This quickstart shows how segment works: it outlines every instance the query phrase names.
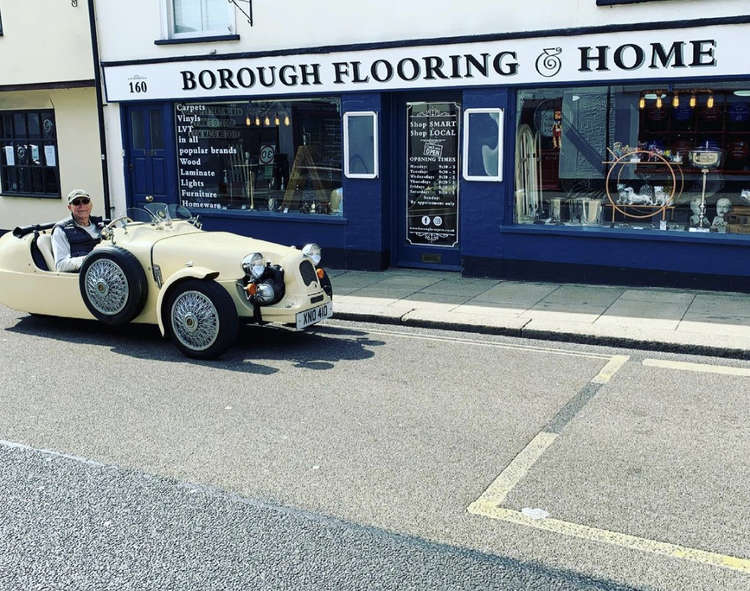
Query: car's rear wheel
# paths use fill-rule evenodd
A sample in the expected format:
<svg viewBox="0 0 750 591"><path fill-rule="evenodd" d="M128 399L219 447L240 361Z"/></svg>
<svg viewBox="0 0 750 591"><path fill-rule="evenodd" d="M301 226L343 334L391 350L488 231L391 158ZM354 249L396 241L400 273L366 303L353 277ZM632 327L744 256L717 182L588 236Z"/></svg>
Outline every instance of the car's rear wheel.
<svg viewBox="0 0 750 591"><path fill-rule="evenodd" d="M187 356L202 359L212 359L218 356L234 343L237 337L239 324L237 312L233 301L225 289L215 282L208 280L189 279L177 284L168 296L165 308L166 321L170 335L177 347Z"/></svg>
<svg viewBox="0 0 750 591"><path fill-rule="evenodd" d="M138 260L131 252L116 246L106 246L92 251L84 261L80 271L79 284L83 300L89 310L96 318L105 323L114 326L126 324L141 312L147 295L147 283L145 273Z"/></svg>

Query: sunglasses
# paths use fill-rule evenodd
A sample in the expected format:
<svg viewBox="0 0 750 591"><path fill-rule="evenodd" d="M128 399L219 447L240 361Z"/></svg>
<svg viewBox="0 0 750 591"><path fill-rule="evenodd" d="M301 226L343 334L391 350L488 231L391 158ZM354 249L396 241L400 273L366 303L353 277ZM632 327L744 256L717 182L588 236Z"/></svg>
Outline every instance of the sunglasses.
<svg viewBox="0 0 750 591"><path fill-rule="evenodd" d="M71 203L72 205L77 206L82 205L86 205L90 203L90 199L88 198L75 198Z"/></svg>

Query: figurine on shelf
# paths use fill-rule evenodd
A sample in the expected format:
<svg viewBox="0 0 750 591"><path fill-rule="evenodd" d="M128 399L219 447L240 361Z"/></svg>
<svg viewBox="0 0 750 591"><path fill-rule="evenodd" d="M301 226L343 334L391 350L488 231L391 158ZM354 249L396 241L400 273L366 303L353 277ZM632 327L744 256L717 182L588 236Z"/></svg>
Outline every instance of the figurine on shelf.
<svg viewBox="0 0 750 591"><path fill-rule="evenodd" d="M701 197L694 197L690 202L690 207L693 215L691 215L689 220L690 226L700 228L706 228L710 226L708 219L705 216L705 203Z"/></svg>
<svg viewBox="0 0 750 591"><path fill-rule="evenodd" d="M661 206L666 205L669 198L669 194L665 191L663 186L654 186L654 203Z"/></svg>
<svg viewBox="0 0 750 591"><path fill-rule="evenodd" d="M652 197L647 190L643 190L645 186L641 188L642 193L635 193L635 190L631 187L621 184L617 184L618 194L618 203L626 205L653 205Z"/></svg>
<svg viewBox="0 0 750 591"><path fill-rule="evenodd" d="M711 223L711 227L721 233L725 233L727 230L727 223L726 216L729 212L732 206L731 200L727 198L719 198L716 203L716 216Z"/></svg>
<svg viewBox="0 0 750 591"><path fill-rule="evenodd" d="M740 197L744 200L750 203L750 189L743 189L742 191L741 189Z"/></svg>
<svg viewBox="0 0 750 591"><path fill-rule="evenodd" d="M552 134L553 148L560 149L561 145L562 129L562 112L559 110L554 110L554 117L552 125Z"/></svg>

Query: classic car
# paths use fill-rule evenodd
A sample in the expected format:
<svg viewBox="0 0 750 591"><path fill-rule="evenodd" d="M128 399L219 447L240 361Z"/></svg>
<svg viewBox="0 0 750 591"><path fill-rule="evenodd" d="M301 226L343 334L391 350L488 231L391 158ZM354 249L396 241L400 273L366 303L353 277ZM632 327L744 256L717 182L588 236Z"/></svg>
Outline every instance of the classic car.
<svg viewBox="0 0 750 591"><path fill-rule="evenodd" d="M299 249L229 233L204 231L199 220L185 208L150 202L142 209L128 209L125 215L109 221L101 230L102 241L87 255L79 273L56 272L51 245L53 223L19 227L0 237L0 303L17 310L34 314L97 320L116 327L130 322L157 324L162 336L169 336L186 356L204 359L215 358L234 343L240 323L275 324L301 330L332 316L332 287L328 276L321 266L321 250L316 244L308 244Z"/></svg>

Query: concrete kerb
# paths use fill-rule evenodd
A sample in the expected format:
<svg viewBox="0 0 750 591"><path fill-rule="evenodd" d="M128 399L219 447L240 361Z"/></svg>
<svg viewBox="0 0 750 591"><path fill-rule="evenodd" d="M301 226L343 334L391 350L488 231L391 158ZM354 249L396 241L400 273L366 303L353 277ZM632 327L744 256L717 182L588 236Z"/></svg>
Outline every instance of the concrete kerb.
<svg viewBox="0 0 750 591"><path fill-rule="evenodd" d="M334 309L333 319L393 325L397 325L483 334L517 337L540 340L563 342L674 353L718 357L742 360L750 360L750 350L727 346L723 347L690 342L683 342L658 339L597 334L525 328L532 320L527 318L522 319L522 326L495 326L471 323L408 317L408 313L401 315L386 316L370 312L338 312Z"/></svg>

